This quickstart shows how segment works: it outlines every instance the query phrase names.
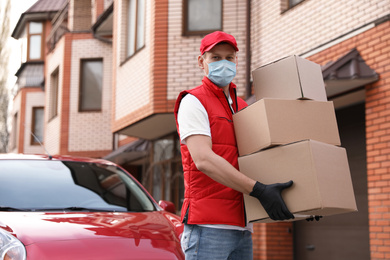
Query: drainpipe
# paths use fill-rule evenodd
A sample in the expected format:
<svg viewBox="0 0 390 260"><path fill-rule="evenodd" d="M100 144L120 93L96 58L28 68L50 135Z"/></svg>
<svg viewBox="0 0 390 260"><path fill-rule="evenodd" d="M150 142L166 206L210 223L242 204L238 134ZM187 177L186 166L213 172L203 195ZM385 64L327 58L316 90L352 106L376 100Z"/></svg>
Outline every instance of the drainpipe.
<svg viewBox="0 0 390 260"><path fill-rule="evenodd" d="M247 0L246 7L246 58L246 98L244 99L248 99L251 95L252 90L251 85L251 0Z"/></svg>

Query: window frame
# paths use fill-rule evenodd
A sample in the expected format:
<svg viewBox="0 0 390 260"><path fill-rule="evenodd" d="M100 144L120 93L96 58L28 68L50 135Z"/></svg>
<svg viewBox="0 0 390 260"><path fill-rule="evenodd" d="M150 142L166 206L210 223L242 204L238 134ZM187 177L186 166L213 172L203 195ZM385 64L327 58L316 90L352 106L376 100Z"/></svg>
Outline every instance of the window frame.
<svg viewBox="0 0 390 260"><path fill-rule="evenodd" d="M127 17L126 21L125 32L126 41L125 48L125 60L126 60L132 57L142 49L144 48L146 40L145 41L146 33L146 0L127 0L126 3L125 13L125 17ZM142 31L143 29L142 35L143 39L141 44L142 45L138 46L139 31L139 17L141 11L143 12L143 24ZM131 1L135 2L134 10L135 8L135 18L128 14L132 11L130 11ZM133 46L133 50L129 52L130 38L130 34L134 34L134 39L132 39ZM139 5L140 7L139 1L143 1L143 10L140 10L139 9ZM134 19L134 24L132 24L130 19ZM132 26L132 28L129 27Z"/></svg>
<svg viewBox="0 0 390 260"><path fill-rule="evenodd" d="M43 60L44 46L44 23L41 21L32 21L27 24L27 47L27 52L26 50L27 55L26 60L29 61L34 61ZM34 59L30 58L31 38L32 36L40 36L40 57ZM42 31L39 33L30 33L30 27L32 23L40 23L42 26Z"/></svg>
<svg viewBox="0 0 390 260"><path fill-rule="evenodd" d="M50 86L49 105L49 112L48 110L49 115L48 117L50 121L58 115L58 111L59 83L60 82L59 75L59 67L57 67L50 75Z"/></svg>
<svg viewBox="0 0 390 260"><path fill-rule="evenodd" d="M188 1L190 0L182 0L182 8L183 6L182 15L182 32L183 36L196 36L203 35L214 32L215 31L223 31L223 13L224 1L222 0L220 0L221 4L221 11L220 24L221 24L220 28L214 29L204 30L196 31L192 31L188 30L189 20L188 22L189 17L188 10Z"/></svg>
<svg viewBox="0 0 390 260"><path fill-rule="evenodd" d="M85 59L80 59L80 67L79 74L80 72L79 79L79 92L78 96L79 100L78 105L78 111L79 113L90 112L101 112L103 108L103 83L104 71L104 67L103 58L87 58ZM102 90L101 97L100 108L96 109L82 109L83 95L82 91L83 83L83 63L88 62L97 62L95 61L100 61L102 65L102 69L101 73L102 79Z"/></svg>
<svg viewBox="0 0 390 260"><path fill-rule="evenodd" d="M40 109L42 109L43 115L44 117L44 107L42 106L36 106L38 107L33 107L32 110L31 133L34 135L31 135L30 144L33 145L38 145L43 144L43 137L44 125L42 125L42 140L41 140L38 142L34 136L37 136L35 131L36 121L36 114L35 112ZM44 124L44 119L43 122Z"/></svg>

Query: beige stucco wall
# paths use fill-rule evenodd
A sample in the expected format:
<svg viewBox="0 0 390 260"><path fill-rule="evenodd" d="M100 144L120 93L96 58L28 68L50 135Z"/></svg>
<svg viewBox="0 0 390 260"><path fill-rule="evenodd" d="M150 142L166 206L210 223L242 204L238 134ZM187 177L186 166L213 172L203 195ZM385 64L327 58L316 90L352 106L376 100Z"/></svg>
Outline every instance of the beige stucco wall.
<svg viewBox="0 0 390 260"><path fill-rule="evenodd" d="M182 36L182 0L171 0L169 3L169 17L168 22L169 26L168 37L168 88L167 99L172 100L176 99L179 92L183 90L193 88L201 84L201 80L204 76L203 71L197 66L197 58L199 54L199 47L202 36ZM237 77L232 81L238 86L238 95L244 95L245 91L245 67L246 59L245 54L246 20L246 1L238 0L223 0L223 31L232 34L236 38L239 49L238 57Z"/></svg>
<svg viewBox="0 0 390 260"><path fill-rule="evenodd" d="M74 151L109 150L112 148L112 137L110 125L111 121L111 116L112 96L111 92L112 52L111 45L102 42L95 39L81 39L72 41L72 55L71 68L70 91L69 136L69 144L68 149L70 152ZM80 59L92 59L95 58L103 58L103 75L102 98L102 112L78 112L79 102L80 70Z"/></svg>
<svg viewBox="0 0 390 260"><path fill-rule="evenodd" d="M361 27L385 15L389 14L390 10L390 0L368 0L360 1L350 0L346 1L332 0L306 0L293 8L294 12L287 11L281 14L280 1L270 0L262 0L260 1L252 1L251 45L252 49L252 69L289 55L295 54L299 55L314 49L330 40L340 37L354 29Z"/></svg>
<svg viewBox="0 0 390 260"><path fill-rule="evenodd" d="M150 82L151 61L150 52L150 42L151 1L146 1L146 17L145 24L146 28L145 33L145 46L137 52L130 58L126 59L126 37L127 9L125 3L128 1L117 1L115 7L118 8L118 34L116 58L117 63L115 64L116 68L115 103L114 107L115 111L115 121L150 103L150 93L151 89Z"/></svg>

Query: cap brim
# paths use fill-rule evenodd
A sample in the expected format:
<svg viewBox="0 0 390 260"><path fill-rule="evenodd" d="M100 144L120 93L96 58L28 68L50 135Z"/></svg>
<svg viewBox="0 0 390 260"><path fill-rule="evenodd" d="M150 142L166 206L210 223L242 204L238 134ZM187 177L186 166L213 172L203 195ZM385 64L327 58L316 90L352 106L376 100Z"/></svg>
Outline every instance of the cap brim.
<svg viewBox="0 0 390 260"><path fill-rule="evenodd" d="M204 54L204 52L208 52L209 51L218 44L220 43L224 43L222 42L230 44L235 50L236 51L238 51L238 47L233 44L232 42L224 40L221 40L221 41L214 43L206 48L202 54Z"/></svg>

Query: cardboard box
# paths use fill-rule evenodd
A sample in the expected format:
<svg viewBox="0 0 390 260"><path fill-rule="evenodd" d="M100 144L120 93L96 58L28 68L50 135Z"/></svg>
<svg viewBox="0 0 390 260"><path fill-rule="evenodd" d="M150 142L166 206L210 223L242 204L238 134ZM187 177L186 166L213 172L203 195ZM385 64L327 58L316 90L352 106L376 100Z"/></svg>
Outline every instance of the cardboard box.
<svg viewBox="0 0 390 260"><path fill-rule="evenodd" d="M311 140L303 141L273 148L239 158L239 163L240 171L246 175L265 184L282 183L293 179L294 183L290 188L286 189L281 193L288 208L298 218L288 221L293 221L312 216L325 216L356 211L357 209L346 152L345 148L335 146ZM275 222L269 218L268 215L257 199L248 195L244 195L247 220L250 222Z"/></svg>
<svg viewBox="0 0 390 260"><path fill-rule="evenodd" d="M256 152L262 149L277 145L281 145L307 139L311 139L334 145L340 145L340 140L336 118L333 103L330 101L324 102L320 101L302 100L268 99L261 99L233 115L233 119L239 155L241 156Z"/></svg>
<svg viewBox="0 0 390 260"><path fill-rule="evenodd" d="M327 101L327 97L324 84L322 72L320 65L295 55L293 55L263 66L252 71L254 89L254 93L257 101L263 98L301 99L310 99L320 101Z"/></svg>

